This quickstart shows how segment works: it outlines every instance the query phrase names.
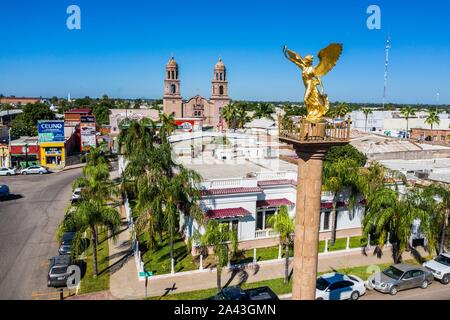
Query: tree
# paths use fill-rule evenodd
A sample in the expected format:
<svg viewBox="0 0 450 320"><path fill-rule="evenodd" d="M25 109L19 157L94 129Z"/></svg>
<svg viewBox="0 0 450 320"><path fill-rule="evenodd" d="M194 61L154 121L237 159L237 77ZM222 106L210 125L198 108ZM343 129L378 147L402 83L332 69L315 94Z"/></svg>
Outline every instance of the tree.
<svg viewBox="0 0 450 320"><path fill-rule="evenodd" d="M247 111L243 105L242 105L238 107L236 111L237 120L236 121L239 128L243 129L246 123L250 121L250 117L248 116Z"/></svg>
<svg viewBox="0 0 450 320"><path fill-rule="evenodd" d="M433 221L432 225L433 224L436 228L435 235L437 235L438 249L438 253L440 254L445 251L447 236L448 238L447 232L449 220L450 212L450 188L446 185L434 183L432 185L425 187L422 193L425 199L422 201L425 203L424 208L430 215Z"/></svg>
<svg viewBox="0 0 450 320"><path fill-rule="evenodd" d="M401 109L401 114L405 117L406 121L406 129L407 135L409 138L409 120L413 115L414 117L417 110L414 108L410 106L408 106Z"/></svg>
<svg viewBox="0 0 450 320"><path fill-rule="evenodd" d="M92 111L96 118L96 122L98 125L109 124L109 116L110 110L114 107L112 103L107 99L103 99L98 103L94 105L93 104Z"/></svg>
<svg viewBox="0 0 450 320"><path fill-rule="evenodd" d="M116 194L116 189L114 183L109 180L109 168L107 160L100 148L91 148L87 158L87 164L83 170L83 177L77 179L74 183L74 187L82 187L80 203L76 205L75 210L67 215L60 227L60 233L66 231L76 231L74 250L73 254L76 255L80 254L80 242L85 231L90 231L93 249L94 276L98 276L97 248L98 242L98 227L105 227L115 236L121 224L121 217L118 211L111 207L106 203Z"/></svg>
<svg viewBox="0 0 450 320"><path fill-rule="evenodd" d="M200 244L205 248L212 247L216 262L217 277L216 275L218 292L222 290L221 281L221 276L223 268L227 263L230 250L231 254L235 254L237 250L237 234L231 230L228 223L219 223L218 221L211 219L206 224L205 232L202 236L197 232L196 237Z"/></svg>
<svg viewBox="0 0 450 320"><path fill-rule="evenodd" d="M140 107L142 104L142 99L137 99L134 101L133 108L136 109L140 109Z"/></svg>
<svg viewBox="0 0 450 320"><path fill-rule="evenodd" d="M402 260L402 254L409 245L409 241L411 233L411 228L415 219L419 219L426 222L427 218L426 213L418 207L416 202L410 195L404 199L400 199L396 190L386 187L379 187L367 198L366 212L363 221L363 232L366 237L370 234L374 235L374 239L377 240L379 250L383 247L387 239L387 234L389 233L392 246L394 263L400 263Z"/></svg>
<svg viewBox="0 0 450 320"><path fill-rule="evenodd" d="M159 114L161 126L159 131L159 135L163 143L168 141L168 137L174 132L176 128L176 124L174 115L172 114L169 115L162 113Z"/></svg>
<svg viewBox="0 0 450 320"><path fill-rule="evenodd" d="M269 224L273 225L274 231L278 233L279 237L279 243L281 246L285 245L285 272L284 283L287 284L289 276L289 246L292 245L292 236L291 236L294 232L294 221L289 215L287 206L281 206L277 214L270 217L268 221Z"/></svg>
<svg viewBox="0 0 450 320"><path fill-rule="evenodd" d="M253 115L253 119L267 118L270 119L274 120L272 114L275 113L275 109L273 105L269 103L259 103L256 108Z"/></svg>
<svg viewBox="0 0 450 320"><path fill-rule="evenodd" d="M366 165L367 157L350 144L344 146L335 146L330 148L326 155L324 159L324 163L332 163L340 160L341 159L352 159L356 161L359 167Z"/></svg>
<svg viewBox="0 0 450 320"><path fill-rule="evenodd" d="M35 136L38 134L37 130L37 126L38 120L51 120L55 119L55 115L50 109L48 105L37 102L39 103L31 104L29 103L24 106L22 110L23 112L17 116L11 123L11 128L13 136Z"/></svg>
<svg viewBox="0 0 450 320"><path fill-rule="evenodd" d="M428 114L425 120L425 123L430 125L431 129L432 131L433 129L433 125L435 124L439 125L440 123L440 119L437 111L434 110L430 110L429 109Z"/></svg>
<svg viewBox="0 0 450 320"><path fill-rule="evenodd" d="M372 114L373 114L373 113L372 109L367 108L363 108L362 111L365 117L365 132L367 132L367 128L368 116Z"/></svg>
<svg viewBox="0 0 450 320"><path fill-rule="evenodd" d="M355 207L360 185L358 179L358 173L359 164L355 160L347 158L343 158L331 163L324 163L324 178L323 185L325 190L332 192L333 196L332 205L332 226L330 244L332 247L334 244L336 239L337 223L337 205L340 194L346 189L349 191L349 199L348 206L350 211Z"/></svg>
<svg viewBox="0 0 450 320"><path fill-rule="evenodd" d="M103 205L101 202L91 199L79 202L81 203L76 206L75 212L69 214L63 222L63 230L76 230L76 239L81 239L83 232L90 231L93 248L93 254L94 276L98 275L97 247L98 241L98 227L105 227L115 236L117 233L121 224L121 218L119 212L115 209L111 207Z"/></svg>
<svg viewBox="0 0 450 320"><path fill-rule="evenodd" d="M350 110L348 104L346 103L339 103L335 108L335 112L337 117L341 118L345 117L346 114L349 113Z"/></svg>

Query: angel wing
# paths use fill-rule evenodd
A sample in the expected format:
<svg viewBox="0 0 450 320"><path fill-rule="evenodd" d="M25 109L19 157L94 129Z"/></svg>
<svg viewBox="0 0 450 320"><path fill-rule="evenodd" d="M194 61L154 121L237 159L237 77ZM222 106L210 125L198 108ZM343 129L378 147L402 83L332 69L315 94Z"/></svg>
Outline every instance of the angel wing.
<svg viewBox="0 0 450 320"><path fill-rule="evenodd" d="M337 43L333 43L328 46L320 51L318 55L320 61L318 65L314 69L316 75L321 77L327 74L336 64L342 52L343 47L342 44Z"/></svg>
<svg viewBox="0 0 450 320"><path fill-rule="evenodd" d="M302 68L304 68L304 63L303 59L300 55L295 52L288 49L287 46L284 46L283 48L283 52L286 58L288 59L297 65Z"/></svg>

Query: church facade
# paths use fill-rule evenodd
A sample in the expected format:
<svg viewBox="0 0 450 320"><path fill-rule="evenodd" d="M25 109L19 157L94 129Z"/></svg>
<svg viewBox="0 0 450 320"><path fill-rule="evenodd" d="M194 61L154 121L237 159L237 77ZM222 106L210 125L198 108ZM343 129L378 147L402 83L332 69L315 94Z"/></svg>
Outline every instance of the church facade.
<svg viewBox="0 0 450 320"><path fill-rule="evenodd" d="M186 118L202 120L203 126L212 127L217 129L222 125L220 114L221 108L230 103L228 92L228 85L226 67L220 58L214 67L214 71L213 78L211 82L211 95L209 99L197 95L187 100L183 100L181 95L178 64L172 56L166 66L166 73L164 83L163 110L165 114L173 114L175 118Z"/></svg>

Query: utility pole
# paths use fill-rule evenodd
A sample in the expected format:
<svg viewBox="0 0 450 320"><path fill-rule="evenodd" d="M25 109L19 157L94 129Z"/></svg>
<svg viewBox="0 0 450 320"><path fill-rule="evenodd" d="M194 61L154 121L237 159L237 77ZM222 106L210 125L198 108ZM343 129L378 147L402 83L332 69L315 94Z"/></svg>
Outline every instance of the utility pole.
<svg viewBox="0 0 450 320"><path fill-rule="evenodd" d="M9 168L12 168L12 164L11 151L11 127L9 127L8 132L8 150L9 164Z"/></svg>
<svg viewBox="0 0 450 320"><path fill-rule="evenodd" d="M388 33L386 45L385 49L386 49L385 65L384 76L384 85L383 96L382 105L383 109L384 109L386 101L387 83L388 77L388 72L389 54L389 49L391 48L390 41L390 36Z"/></svg>

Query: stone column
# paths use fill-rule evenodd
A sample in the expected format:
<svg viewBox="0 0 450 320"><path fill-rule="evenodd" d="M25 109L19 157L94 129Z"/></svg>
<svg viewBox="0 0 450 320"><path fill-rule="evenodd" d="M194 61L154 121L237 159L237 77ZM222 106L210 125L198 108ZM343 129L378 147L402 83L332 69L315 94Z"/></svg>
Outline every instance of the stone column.
<svg viewBox="0 0 450 320"><path fill-rule="evenodd" d="M297 192L295 225L293 285L292 300L314 300L315 296L317 272L320 217L321 193L322 181L323 159L328 148L312 144L305 146L293 144L299 157L298 164Z"/></svg>

